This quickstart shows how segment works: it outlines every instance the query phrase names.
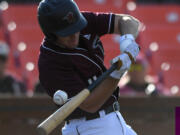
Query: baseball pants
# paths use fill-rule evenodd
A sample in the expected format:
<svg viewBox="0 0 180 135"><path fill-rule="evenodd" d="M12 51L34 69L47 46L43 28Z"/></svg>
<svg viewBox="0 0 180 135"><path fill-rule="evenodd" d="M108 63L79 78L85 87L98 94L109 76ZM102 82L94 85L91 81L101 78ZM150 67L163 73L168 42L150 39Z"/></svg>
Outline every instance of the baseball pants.
<svg viewBox="0 0 180 135"><path fill-rule="evenodd" d="M100 111L99 114L100 114L100 118L95 119L86 121L85 118L78 119L72 120L62 128L62 135L137 135L135 131L128 125L127 125L122 116L120 112L113 112L106 115L104 111Z"/></svg>

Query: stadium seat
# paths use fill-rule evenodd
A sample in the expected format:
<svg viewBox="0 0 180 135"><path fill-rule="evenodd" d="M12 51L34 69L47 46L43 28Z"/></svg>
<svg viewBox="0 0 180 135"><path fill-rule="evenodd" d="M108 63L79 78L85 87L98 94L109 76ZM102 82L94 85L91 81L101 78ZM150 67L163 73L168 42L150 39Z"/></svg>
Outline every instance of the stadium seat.
<svg viewBox="0 0 180 135"><path fill-rule="evenodd" d="M168 25L156 26L149 25L149 27L146 27L145 31L142 32L139 39L142 50L143 51L150 50L152 54L150 55L152 56L151 61L151 66L154 74L158 74L159 72L163 71L164 81L165 85L169 88L173 87L175 85L180 86L180 82L178 78L178 74L180 73L180 66L179 62L180 54L180 27L178 26L172 26Z"/></svg>
<svg viewBox="0 0 180 135"><path fill-rule="evenodd" d="M11 42L11 60L8 69L13 72L16 72L21 78L22 79L27 79L28 84L28 89L32 90L35 83L38 79L37 60L38 60L39 48L43 38L43 35L38 25L36 14L37 10L37 5L9 5L9 8L3 12L3 19L7 29L8 29L9 35Z"/></svg>
<svg viewBox="0 0 180 135"><path fill-rule="evenodd" d="M119 45L117 39L118 41L119 36L113 35L106 35L102 37L101 40L103 44L105 53L105 59L104 64L105 62L106 67L110 67L110 61L115 57L120 54Z"/></svg>
<svg viewBox="0 0 180 135"><path fill-rule="evenodd" d="M169 50L174 49L172 50L180 49L180 28L179 26L175 27L172 27L170 26L165 25L160 27L152 26L146 27L145 31L141 32L139 37L139 41L141 46L143 50L150 49L154 50L154 52L157 48L157 52L159 50Z"/></svg>
<svg viewBox="0 0 180 135"><path fill-rule="evenodd" d="M37 63L39 51L40 44L42 41L43 36L38 26L37 28L35 27L31 28L27 27L29 28L18 28L14 31L10 33L11 41L13 45L12 49L13 51L17 51L18 49L20 59L21 67L21 72L26 72L27 77L28 75L30 86L28 87L32 88L34 83L36 82L38 78ZM27 65L30 61L31 64L33 69L30 67L29 71Z"/></svg>
<svg viewBox="0 0 180 135"><path fill-rule="evenodd" d="M87 11L103 12L108 12L121 13L125 13L126 9L126 6L127 2L131 1L133 0L87 0L89 1L83 0L76 0L77 3L80 9L80 10Z"/></svg>
<svg viewBox="0 0 180 135"><path fill-rule="evenodd" d="M142 22L146 25L153 25L160 26L165 24L167 25L171 25L176 26L180 25L180 6L176 5L138 5L135 10L131 11L128 11L128 13L136 17Z"/></svg>
<svg viewBox="0 0 180 135"><path fill-rule="evenodd" d="M1 28L0 29L0 41L4 41L4 34Z"/></svg>
<svg viewBox="0 0 180 135"><path fill-rule="evenodd" d="M20 27L32 27L30 28L37 26L38 26L37 15L36 16L37 12L37 5L33 5L29 4L25 5L14 4L10 4L8 8L8 9L3 11L3 15L4 23L7 24L7 28L9 23L10 25L10 22L14 22L15 23L17 28Z"/></svg>
<svg viewBox="0 0 180 135"><path fill-rule="evenodd" d="M167 71L163 71L164 82L165 86L169 88L170 89L171 89L175 86L179 88L180 90L180 83L179 76L178 76L180 73L180 69L176 67L177 68L172 68L174 67L171 68Z"/></svg>

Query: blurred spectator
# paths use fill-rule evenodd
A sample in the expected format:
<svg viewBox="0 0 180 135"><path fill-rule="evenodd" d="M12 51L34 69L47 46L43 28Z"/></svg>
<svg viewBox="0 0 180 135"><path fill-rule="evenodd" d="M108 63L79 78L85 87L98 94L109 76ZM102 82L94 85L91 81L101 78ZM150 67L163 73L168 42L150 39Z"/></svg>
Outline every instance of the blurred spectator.
<svg viewBox="0 0 180 135"><path fill-rule="evenodd" d="M0 92L1 94L10 93L14 95L18 96L25 92L25 88L23 84L19 81L18 81L13 77L11 75L7 75L5 72L7 65L9 50L8 44L7 46L6 43L2 42L0 42Z"/></svg>
<svg viewBox="0 0 180 135"><path fill-rule="evenodd" d="M136 63L132 65L128 73L129 79L129 81L125 85L120 88L120 96L156 96L165 95L164 92L166 90L162 85L157 83L155 85L155 82L151 82L147 81L146 77L149 69L149 64L147 60L140 54L137 58Z"/></svg>
<svg viewBox="0 0 180 135"><path fill-rule="evenodd" d="M44 89L39 81L35 84L34 91L34 93L37 94L43 94L41 93L45 94L46 94L46 93L45 89Z"/></svg>

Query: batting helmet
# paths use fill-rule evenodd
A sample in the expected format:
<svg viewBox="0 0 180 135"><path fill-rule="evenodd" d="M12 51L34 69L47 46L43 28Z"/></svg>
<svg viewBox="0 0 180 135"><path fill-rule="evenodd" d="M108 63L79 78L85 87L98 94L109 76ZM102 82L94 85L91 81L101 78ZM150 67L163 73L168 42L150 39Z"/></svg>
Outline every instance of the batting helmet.
<svg viewBox="0 0 180 135"><path fill-rule="evenodd" d="M41 1L38 7L38 20L41 28L44 34L48 37L50 37L51 34L60 36L64 37L65 36L71 35L81 30L87 25L87 21L86 20L79 10L78 6L76 4L73 0L44 0L42 1Z"/></svg>

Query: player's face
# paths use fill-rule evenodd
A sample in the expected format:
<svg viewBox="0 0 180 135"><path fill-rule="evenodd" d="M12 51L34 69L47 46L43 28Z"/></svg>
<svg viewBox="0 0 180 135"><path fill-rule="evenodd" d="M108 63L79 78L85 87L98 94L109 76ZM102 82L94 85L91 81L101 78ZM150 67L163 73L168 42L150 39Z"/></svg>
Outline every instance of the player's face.
<svg viewBox="0 0 180 135"><path fill-rule="evenodd" d="M80 32L79 32L75 33L75 34L64 37L59 37L58 35L57 39L57 43L61 46L65 47L66 48L71 48L72 49L77 47L79 42L79 36Z"/></svg>

